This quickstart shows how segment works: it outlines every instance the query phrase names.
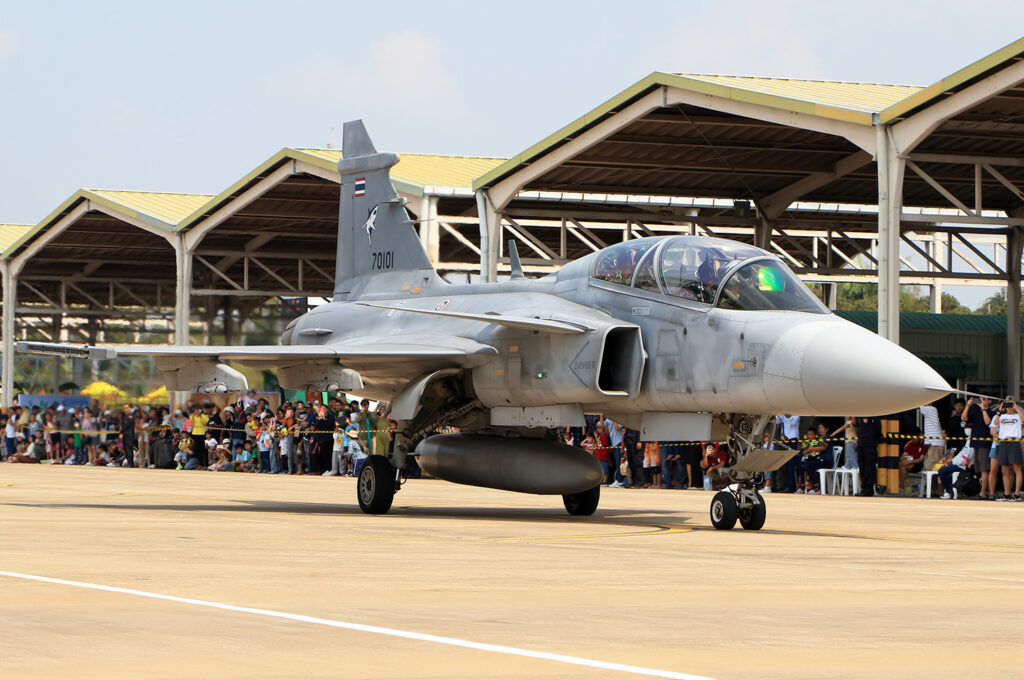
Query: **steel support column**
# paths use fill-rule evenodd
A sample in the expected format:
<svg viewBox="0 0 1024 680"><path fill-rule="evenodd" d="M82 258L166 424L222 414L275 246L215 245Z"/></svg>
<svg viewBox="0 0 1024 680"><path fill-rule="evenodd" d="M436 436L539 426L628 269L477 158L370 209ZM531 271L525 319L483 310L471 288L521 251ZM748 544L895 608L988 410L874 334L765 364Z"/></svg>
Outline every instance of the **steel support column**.
<svg viewBox="0 0 1024 680"><path fill-rule="evenodd" d="M1024 245L1024 232L1021 227L1016 227L1008 234L1007 245L1007 293L1006 297L1007 309L1007 383L1008 393L1019 399L1021 382L1021 344L1020 319L1022 245Z"/></svg>
<svg viewBox="0 0 1024 680"><path fill-rule="evenodd" d="M899 309L900 229L902 209L902 189L905 161L900 158L884 126L876 125L877 140L875 156L878 170L878 223L879 245L878 268L878 334L895 343L899 343Z"/></svg>
<svg viewBox="0 0 1024 680"><path fill-rule="evenodd" d="M0 332L2 336L2 370L0 374L2 381L2 399L0 405L7 407L13 405L14 385L14 356L15 334L15 312L17 305L17 277L12 273L8 260L2 260L0 264L2 271L3 298L2 325Z"/></svg>
<svg viewBox="0 0 1024 680"><path fill-rule="evenodd" d="M419 237L431 263L435 265L439 260L439 251L440 227L438 221L438 196L425 195L420 199L419 218Z"/></svg>
<svg viewBox="0 0 1024 680"><path fill-rule="evenodd" d="M772 227L767 217L761 214L759 224L755 226L754 235L754 245L764 250L770 250Z"/></svg>
<svg viewBox="0 0 1024 680"><path fill-rule="evenodd" d="M189 336L190 308L192 289L192 276L193 254L187 250L184 236L179 234L174 243L176 258L176 284L175 307L175 345L190 345Z"/></svg>

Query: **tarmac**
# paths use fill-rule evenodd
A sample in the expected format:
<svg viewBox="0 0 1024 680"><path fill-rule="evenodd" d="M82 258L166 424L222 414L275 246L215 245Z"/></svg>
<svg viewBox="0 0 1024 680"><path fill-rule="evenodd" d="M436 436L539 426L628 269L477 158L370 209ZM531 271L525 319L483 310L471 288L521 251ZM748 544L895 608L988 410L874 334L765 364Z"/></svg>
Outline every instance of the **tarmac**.
<svg viewBox="0 0 1024 680"><path fill-rule="evenodd" d="M354 479L3 464L0 473L0 678L132 678L632 678L865 678L1024 677L1024 503L769 495L767 527L759 532L712 530L708 516L711 492L603 488L600 510L591 518L570 518L557 497L528 496L426 480L409 480L387 516L364 516L356 505Z"/></svg>

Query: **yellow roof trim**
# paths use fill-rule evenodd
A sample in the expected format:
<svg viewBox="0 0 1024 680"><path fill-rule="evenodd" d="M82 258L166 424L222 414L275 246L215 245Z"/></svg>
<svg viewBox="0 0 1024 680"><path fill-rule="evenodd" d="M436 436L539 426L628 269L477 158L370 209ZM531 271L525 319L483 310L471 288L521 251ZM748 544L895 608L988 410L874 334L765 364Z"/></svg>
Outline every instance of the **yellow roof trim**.
<svg viewBox="0 0 1024 680"><path fill-rule="evenodd" d="M34 225L28 224L6 224L0 224L0 253L2 253L26 234L31 231Z"/></svg>
<svg viewBox="0 0 1024 680"><path fill-rule="evenodd" d="M892 105L880 112L880 122L884 124L902 116L906 113L927 103L949 90L958 86L987 71L997 67L1015 57L1024 53L1024 38L1020 38L1004 47L961 69L943 79Z"/></svg>
<svg viewBox="0 0 1024 680"><path fill-rule="evenodd" d="M494 169L474 180L472 187L474 191L487 186L522 164L544 153L556 144L603 118L622 105L654 87L674 87L685 90L758 105L778 110L800 113L867 126L872 126L872 114L881 109L881 105L875 110L862 106L841 105L832 91L827 97L812 98L814 89L834 91L840 89L846 89L853 93L859 89L862 94L867 89L895 88L891 96L913 90L914 86L791 80L726 76L707 76L654 72ZM767 83L790 83L789 91L777 86L768 89Z"/></svg>
<svg viewBox="0 0 1024 680"><path fill-rule="evenodd" d="M268 173L283 161L296 159L296 153L294 149L285 148L275 154L223 191L213 197L205 204L197 208L178 223L176 227L178 231L184 230L190 226L203 215L215 207L222 204L232 196L254 182L263 175ZM308 157L299 160L311 162L318 165L323 165L323 160L303 154Z"/></svg>
<svg viewBox="0 0 1024 680"><path fill-rule="evenodd" d="M176 223L165 219L172 218L175 211L173 204L179 204L176 211L179 215L192 204L209 202L209 195L197 194L180 194L160 192L125 191L79 189L39 223L32 225L18 238L3 248L0 258L6 259L15 251L61 218L82 201L89 201L100 205L110 210L116 215L121 215L172 233L176 230Z"/></svg>
<svg viewBox="0 0 1024 680"><path fill-rule="evenodd" d="M451 156L432 154L399 154L402 160L392 169L391 178L397 189L405 193L422 196L426 187L469 187L474 177L502 163L506 159L493 157ZM337 164L343 156L340 149L326 148L286 147L222 192L194 210L177 224L177 230L185 229L197 222L203 215L224 204L234 195L272 171L284 161L293 160L310 164L329 172L337 174Z"/></svg>

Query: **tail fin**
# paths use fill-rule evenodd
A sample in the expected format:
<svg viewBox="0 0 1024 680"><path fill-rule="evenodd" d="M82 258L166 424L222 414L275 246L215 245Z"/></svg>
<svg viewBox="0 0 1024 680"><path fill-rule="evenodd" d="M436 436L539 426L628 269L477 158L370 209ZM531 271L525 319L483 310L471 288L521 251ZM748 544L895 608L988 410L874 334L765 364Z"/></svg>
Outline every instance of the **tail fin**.
<svg viewBox="0 0 1024 680"><path fill-rule="evenodd" d="M407 214L403 200L395 192L389 177L390 168L400 160L398 154L377 152L361 120L345 122L343 130L343 158L338 165L341 178L341 186L334 299L343 299L353 288L353 279L370 274L427 269L434 275L432 266Z"/></svg>

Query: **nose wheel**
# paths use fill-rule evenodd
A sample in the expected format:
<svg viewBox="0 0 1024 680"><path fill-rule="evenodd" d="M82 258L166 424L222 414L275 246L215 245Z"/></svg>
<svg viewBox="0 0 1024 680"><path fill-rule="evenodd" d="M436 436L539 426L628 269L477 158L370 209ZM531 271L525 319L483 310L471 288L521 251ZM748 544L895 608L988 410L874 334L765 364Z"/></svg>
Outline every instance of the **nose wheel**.
<svg viewBox="0 0 1024 680"><path fill-rule="evenodd" d="M726 489L718 492L712 499L710 510L710 516L712 524L718 530L732 530L738 520L741 526L747 530L758 530L763 527L766 519L766 507L764 501L755 483L751 482L733 483Z"/></svg>

